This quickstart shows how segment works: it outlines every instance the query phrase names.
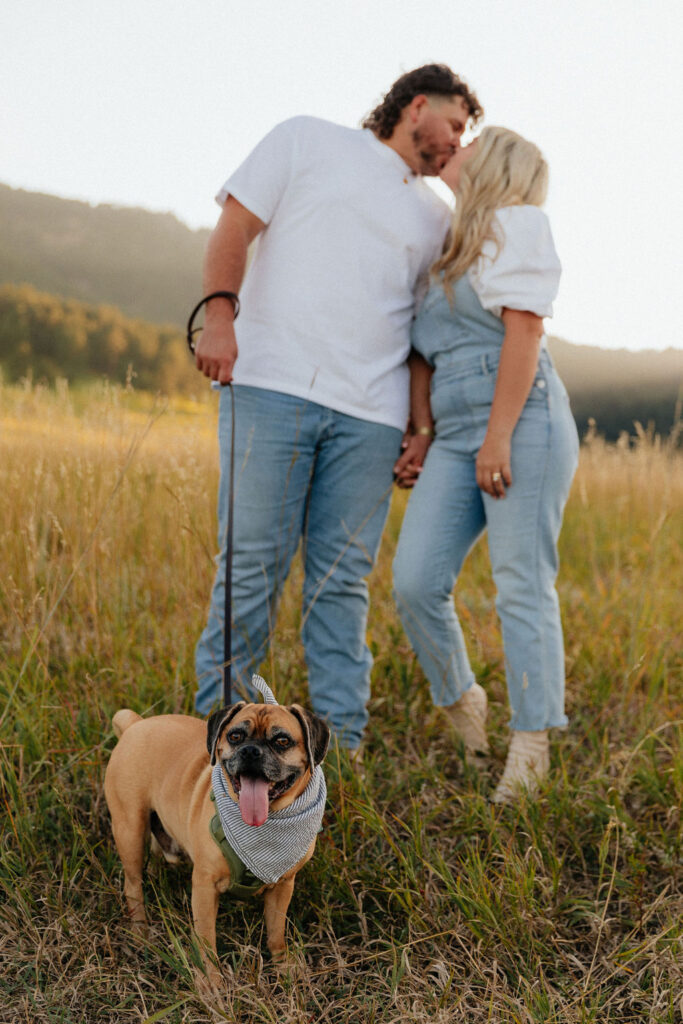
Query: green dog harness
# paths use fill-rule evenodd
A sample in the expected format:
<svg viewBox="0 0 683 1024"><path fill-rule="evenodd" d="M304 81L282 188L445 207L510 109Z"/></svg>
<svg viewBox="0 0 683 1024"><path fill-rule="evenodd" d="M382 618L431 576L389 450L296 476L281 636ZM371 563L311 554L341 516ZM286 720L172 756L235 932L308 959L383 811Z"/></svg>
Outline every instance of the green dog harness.
<svg viewBox="0 0 683 1024"><path fill-rule="evenodd" d="M220 849L230 869L230 885L226 892L232 897L240 899L247 899L252 897L267 884L255 876L240 859L226 839L219 815L217 812L210 821L209 828L212 837ZM210 798L215 804L215 795L211 790Z"/></svg>

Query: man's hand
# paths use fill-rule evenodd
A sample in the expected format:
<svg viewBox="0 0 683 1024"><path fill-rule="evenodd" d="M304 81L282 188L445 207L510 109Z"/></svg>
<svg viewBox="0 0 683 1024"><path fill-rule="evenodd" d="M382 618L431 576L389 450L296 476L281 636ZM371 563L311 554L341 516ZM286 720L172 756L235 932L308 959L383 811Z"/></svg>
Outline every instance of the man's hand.
<svg viewBox="0 0 683 1024"><path fill-rule="evenodd" d="M248 246L266 225L232 196L228 196L217 225L209 239L204 266L204 295L223 290L239 293L245 270ZM211 298L206 306L204 326L195 349L195 362L198 369L207 377L222 384L228 384L232 379L234 366L238 353L234 327L234 309L231 301L223 297Z"/></svg>
<svg viewBox="0 0 683 1024"><path fill-rule="evenodd" d="M232 379L234 365L237 357L238 351L234 328L229 312L225 311L223 318L213 316L206 323L199 337L195 352L195 362L198 369L207 377L222 384L228 384ZM222 300L229 304L229 300Z"/></svg>
<svg viewBox="0 0 683 1024"><path fill-rule="evenodd" d="M413 488L421 472L428 449L432 439L429 435L405 435L402 444L402 453L394 466L394 476L397 486L404 489Z"/></svg>

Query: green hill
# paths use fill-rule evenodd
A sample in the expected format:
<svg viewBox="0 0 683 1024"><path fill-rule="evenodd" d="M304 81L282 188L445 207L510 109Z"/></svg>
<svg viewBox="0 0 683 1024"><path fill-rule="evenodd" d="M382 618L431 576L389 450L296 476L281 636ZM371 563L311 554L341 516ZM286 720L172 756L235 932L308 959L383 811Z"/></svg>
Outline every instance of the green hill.
<svg viewBox="0 0 683 1024"><path fill-rule="evenodd" d="M192 387L197 382L178 330L201 294L201 269L209 230L192 231L171 215L108 205L101 206L0 186L0 285L15 286L0 288L0 365L9 381L29 374L50 381L61 375L77 381L104 374L121 381L133 370L138 386L175 390ZM608 439L616 439L623 429L633 434L635 420L667 436L675 419L683 377L683 352L671 348L663 352L598 349L551 338L548 345L571 397L572 408L582 435L592 418Z"/></svg>
<svg viewBox="0 0 683 1024"><path fill-rule="evenodd" d="M153 213L143 209L101 205L93 207L87 203L16 189L0 184L0 283L28 283L45 292L94 304L104 303L118 307L125 315L154 322L182 324L201 293L201 268L209 230L192 231L171 214Z"/></svg>

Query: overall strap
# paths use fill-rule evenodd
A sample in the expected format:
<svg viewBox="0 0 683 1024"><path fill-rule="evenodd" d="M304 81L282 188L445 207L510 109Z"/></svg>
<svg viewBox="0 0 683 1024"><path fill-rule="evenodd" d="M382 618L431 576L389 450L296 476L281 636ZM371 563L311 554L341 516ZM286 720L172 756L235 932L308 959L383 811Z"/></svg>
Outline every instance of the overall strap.
<svg viewBox="0 0 683 1024"><path fill-rule="evenodd" d="M217 812L210 820L209 827L210 834L220 849L230 869L230 887L226 891L232 898L247 899L257 894L266 884L252 873L240 859L225 836L219 816ZM215 803L215 796L211 791L211 798Z"/></svg>

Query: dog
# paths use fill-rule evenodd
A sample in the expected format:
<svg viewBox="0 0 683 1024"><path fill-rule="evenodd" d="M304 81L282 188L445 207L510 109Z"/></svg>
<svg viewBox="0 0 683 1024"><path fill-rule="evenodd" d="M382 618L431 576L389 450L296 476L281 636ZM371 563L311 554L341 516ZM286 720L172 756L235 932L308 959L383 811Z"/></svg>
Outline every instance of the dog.
<svg viewBox="0 0 683 1024"><path fill-rule="evenodd" d="M212 714L207 722L185 715L164 715L145 719L130 709L119 710L112 719L118 740L106 768L104 790L111 817L114 839L124 870L124 891L132 930L145 934L148 926L141 887L146 841L150 837L152 850L173 864L184 854L192 861L192 912L195 931L200 941L205 972L212 986L220 985L216 944L216 921L219 895L236 887L238 895L263 893L268 948L274 963L286 960L285 925L296 874L313 855L326 795L321 765L331 738L326 722L296 704L279 706L265 683L256 677L268 704L238 702Z"/></svg>

